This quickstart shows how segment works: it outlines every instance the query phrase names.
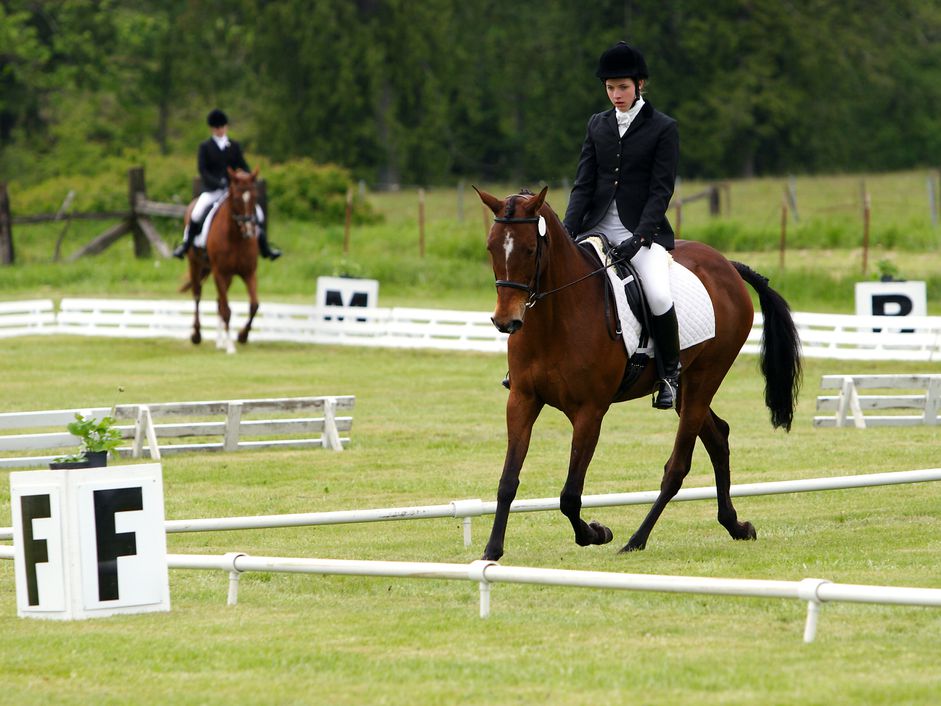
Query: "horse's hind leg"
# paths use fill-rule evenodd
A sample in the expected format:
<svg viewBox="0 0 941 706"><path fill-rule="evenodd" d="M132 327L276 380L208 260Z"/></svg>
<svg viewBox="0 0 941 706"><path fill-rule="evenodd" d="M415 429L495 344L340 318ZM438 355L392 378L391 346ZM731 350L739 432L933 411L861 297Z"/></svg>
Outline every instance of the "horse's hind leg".
<svg viewBox="0 0 941 706"><path fill-rule="evenodd" d="M577 414L573 419L573 434L568 475L560 497L560 510L570 521L574 530L576 543L581 546L606 544L613 539L613 534L609 528L595 521L586 524L580 515L585 477L599 437L602 420L605 410L593 410Z"/></svg>
<svg viewBox="0 0 941 706"><path fill-rule="evenodd" d="M728 424L710 409L709 414L704 421L699 436L709 454L714 470L716 483L719 523L726 528L732 538L737 540L756 539L756 531L750 522L739 523L730 495L730 451L728 441L730 428Z"/></svg>
<svg viewBox="0 0 941 706"><path fill-rule="evenodd" d="M245 279L247 289L250 303L248 319L245 325L238 334L238 341L243 344L247 343L250 330L255 316L259 307L257 292L257 273L253 273Z"/></svg>
<svg viewBox="0 0 941 706"><path fill-rule="evenodd" d="M191 335L191 343L196 344L201 343L201 329L199 311L202 289L201 267L197 264L194 253L190 252L189 257L190 280L194 301L195 307L193 329Z"/></svg>
<svg viewBox="0 0 941 706"><path fill-rule="evenodd" d="M680 489L684 480L690 469L694 445L706 417L709 413L708 401L702 401L704 395L701 389L697 390L694 381L689 376L682 383L679 414L680 419L672 453L665 466L659 494L641 525L621 551L626 552L645 549L651 531L668 503ZM709 401L714 393L714 388L708 396Z"/></svg>

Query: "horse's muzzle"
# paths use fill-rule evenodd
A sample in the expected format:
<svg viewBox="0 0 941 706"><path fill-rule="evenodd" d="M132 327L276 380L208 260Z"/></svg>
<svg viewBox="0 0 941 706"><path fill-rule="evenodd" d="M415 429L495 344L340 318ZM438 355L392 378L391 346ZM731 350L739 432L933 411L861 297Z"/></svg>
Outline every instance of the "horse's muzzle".
<svg viewBox="0 0 941 706"><path fill-rule="evenodd" d="M494 325L501 333L512 334L519 330L523 326L523 321L518 318L513 318L508 321L499 321L495 316L490 318Z"/></svg>

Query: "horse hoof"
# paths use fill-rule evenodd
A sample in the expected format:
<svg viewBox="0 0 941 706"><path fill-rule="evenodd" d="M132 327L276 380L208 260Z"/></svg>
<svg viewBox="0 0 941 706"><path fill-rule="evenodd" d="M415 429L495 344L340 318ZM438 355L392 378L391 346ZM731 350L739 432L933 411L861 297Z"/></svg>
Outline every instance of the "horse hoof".
<svg viewBox="0 0 941 706"><path fill-rule="evenodd" d="M248 340L248 333L246 332L240 332L238 335L238 342L241 344L246 344Z"/></svg>
<svg viewBox="0 0 941 706"><path fill-rule="evenodd" d="M757 533L752 523L746 521L746 522L739 524L740 534L736 539L743 540L751 540L753 541L757 539Z"/></svg>
<svg viewBox="0 0 941 706"><path fill-rule="evenodd" d="M191 342L196 345L200 344L202 339L201 334L197 332L198 333L193 333L191 336Z"/></svg>
<svg viewBox="0 0 941 706"><path fill-rule="evenodd" d="M644 550L646 546L646 542L641 542L636 540L632 537L630 541L617 553L622 554L632 552L640 551Z"/></svg>
<svg viewBox="0 0 941 706"><path fill-rule="evenodd" d="M596 521L589 522L589 527L593 529L600 538L597 544L601 545L609 543L613 540L613 532L607 527Z"/></svg>

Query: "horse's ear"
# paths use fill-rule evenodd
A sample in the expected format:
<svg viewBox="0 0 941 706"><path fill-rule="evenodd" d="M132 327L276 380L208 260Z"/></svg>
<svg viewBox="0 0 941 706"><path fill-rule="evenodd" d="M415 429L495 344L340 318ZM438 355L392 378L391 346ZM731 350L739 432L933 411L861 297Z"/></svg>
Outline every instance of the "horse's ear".
<svg viewBox="0 0 941 706"><path fill-rule="evenodd" d="M259 168L257 167L251 172L251 176L253 181L257 180L259 173Z"/></svg>
<svg viewBox="0 0 941 706"><path fill-rule="evenodd" d="M495 215L499 215L502 211L504 207L504 201L486 192L480 190L476 186L472 185L483 203L490 208Z"/></svg>
<svg viewBox="0 0 941 706"><path fill-rule="evenodd" d="M237 172L230 167L228 165L226 168L230 181L235 179Z"/></svg>
<svg viewBox="0 0 941 706"><path fill-rule="evenodd" d="M545 200L549 186L545 186L537 196L533 197L532 201L528 205L534 213L538 211L542 206Z"/></svg>

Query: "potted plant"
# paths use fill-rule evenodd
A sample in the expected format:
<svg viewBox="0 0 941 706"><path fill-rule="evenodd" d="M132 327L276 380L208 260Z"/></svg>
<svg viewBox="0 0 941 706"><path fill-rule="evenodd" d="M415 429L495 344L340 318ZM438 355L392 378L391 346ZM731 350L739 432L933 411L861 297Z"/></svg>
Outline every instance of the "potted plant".
<svg viewBox="0 0 941 706"><path fill-rule="evenodd" d="M50 469L67 469L97 467L107 466L107 454L118 447L122 440L121 431L114 426L115 420L113 416L108 415L99 420L76 413L75 420L67 425L68 431L82 441L79 452L75 455L60 457L50 463Z"/></svg>

